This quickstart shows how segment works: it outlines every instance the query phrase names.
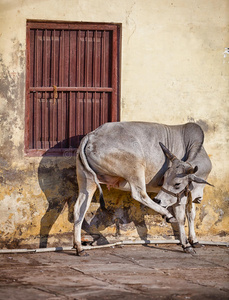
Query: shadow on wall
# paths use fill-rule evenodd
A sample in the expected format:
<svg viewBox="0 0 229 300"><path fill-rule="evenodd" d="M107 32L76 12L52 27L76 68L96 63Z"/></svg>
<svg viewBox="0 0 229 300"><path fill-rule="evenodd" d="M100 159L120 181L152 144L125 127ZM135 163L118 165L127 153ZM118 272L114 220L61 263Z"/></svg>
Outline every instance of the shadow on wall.
<svg viewBox="0 0 229 300"><path fill-rule="evenodd" d="M77 190L76 169L76 164L74 159L67 158L63 156L59 157L54 157L52 153L55 148L60 148L61 144L62 143L58 143L57 145L46 152L43 156L39 165L38 172L38 178L40 186L46 197L48 202L48 207L44 216L42 217L40 227L40 248L47 247L47 244L50 231L55 222L66 206L68 207L68 221L73 223L73 212L74 206L76 199Z"/></svg>
<svg viewBox="0 0 229 300"><path fill-rule="evenodd" d="M40 248L47 247L49 235L52 227L59 216L67 206L68 212L68 221L73 224L74 220L74 207L78 194L78 190L76 174L76 166L75 151L59 157L49 157L55 148L60 148L60 143L53 148L47 151L42 158L38 170L39 185L46 196L48 203L48 207L44 215L41 220L40 229ZM154 214L154 212L132 199L130 193L114 190L109 191L103 185L104 197L107 211L102 211L98 205L96 211L86 215L82 228L87 234L92 235L93 239L99 244L109 243L101 233L104 229L110 226L115 226L115 231L114 236L120 236L120 226L125 231L136 229L140 239L147 240L147 227L144 218L146 214ZM99 203L99 196L97 191L93 197L92 202ZM69 243L71 241L73 232L70 232L68 237Z"/></svg>

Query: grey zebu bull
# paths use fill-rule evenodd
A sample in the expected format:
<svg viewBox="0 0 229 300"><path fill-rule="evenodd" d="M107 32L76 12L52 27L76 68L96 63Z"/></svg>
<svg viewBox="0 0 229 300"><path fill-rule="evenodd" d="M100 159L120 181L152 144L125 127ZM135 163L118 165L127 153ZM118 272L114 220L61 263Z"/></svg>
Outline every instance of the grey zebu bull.
<svg viewBox="0 0 229 300"><path fill-rule="evenodd" d="M194 227L195 211L194 202L200 202L203 196L203 191L205 184L209 184L205 180L211 170L211 162L203 147L204 134L200 126L194 123L188 123L184 125L170 126L155 123L133 122L119 122L117 123L106 123L84 137L78 150L77 157L77 177L79 189L79 194L74 211L74 246L78 255L84 255L81 243L81 228L83 220L91 202L92 196L98 186L102 198L102 191L100 183L119 189L131 192L133 198L164 216L167 222L178 222L181 243L185 252L193 252L192 247L198 244L195 234ZM189 238L186 237L184 227L186 210L189 226ZM146 192L154 192L158 193L156 198L152 200ZM172 205L175 217L166 209ZM185 208L189 201L189 209Z"/></svg>

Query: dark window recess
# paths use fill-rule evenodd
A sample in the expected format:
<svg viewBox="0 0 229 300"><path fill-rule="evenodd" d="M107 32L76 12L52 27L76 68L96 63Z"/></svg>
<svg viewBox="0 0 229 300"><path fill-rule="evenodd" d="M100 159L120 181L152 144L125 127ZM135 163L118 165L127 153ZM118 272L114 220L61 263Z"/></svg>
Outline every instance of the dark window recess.
<svg viewBox="0 0 229 300"><path fill-rule="evenodd" d="M46 23L27 21L27 66L26 97L25 152L29 155L39 156L45 153L54 154L62 153L69 148L76 149L84 135L106 122L118 121L119 115L119 26L112 24L59 23Z"/></svg>

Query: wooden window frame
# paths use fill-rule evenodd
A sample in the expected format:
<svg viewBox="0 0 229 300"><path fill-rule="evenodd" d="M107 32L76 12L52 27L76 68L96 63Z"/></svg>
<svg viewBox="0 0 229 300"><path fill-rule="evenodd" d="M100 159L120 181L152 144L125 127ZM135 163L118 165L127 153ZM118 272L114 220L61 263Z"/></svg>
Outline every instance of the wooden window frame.
<svg viewBox="0 0 229 300"><path fill-rule="evenodd" d="M68 90L69 93L74 92L93 92L97 93L104 92L111 93L111 105L110 122L119 121L120 115L120 58L121 48L120 44L121 36L121 24L95 23L73 22L63 22L27 20L26 41L26 90L25 113L25 156L43 156L47 155L56 156L62 156L67 151L74 151L77 149L72 147L64 148L55 148L35 149L30 149L30 117L30 101L31 93L38 93L45 91L45 96L47 92L58 93L62 93ZM92 86L94 87L73 87L67 88L63 86L61 87L56 86L50 87L30 87L30 29L45 30L51 29L60 30L107 30L112 31L112 60L111 83L110 87L103 88Z"/></svg>

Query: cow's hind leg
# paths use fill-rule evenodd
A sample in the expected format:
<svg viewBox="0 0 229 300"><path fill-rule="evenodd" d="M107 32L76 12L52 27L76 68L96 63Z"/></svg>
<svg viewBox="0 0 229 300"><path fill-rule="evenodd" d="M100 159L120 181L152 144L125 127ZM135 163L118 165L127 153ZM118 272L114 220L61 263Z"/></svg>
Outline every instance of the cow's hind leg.
<svg viewBox="0 0 229 300"><path fill-rule="evenodd" d="M192 203L192 207L190 213L187 209L186 213L188 221L189 235L189 241L191 245L195 248L197 248L201 247L201 243L200 245L196 237L195 230L195 225L194 223L196 214L195 205L196 204Z"/></svg>
<svg viewBox="0 0 229 300"><path fill-rule="evenodd" d="M178 223L179 233L180 237L180 241L183 249L186 253L194 254L195 252L188 240L185 231L185 204L176 204L173 206L173 210Z"/></svg>
<svg viewBox="0 0 229 300"><path fill-rule="evenodd" d="M73 244L76 249L76 254L79 256L85 256L86 254L83 250L81 243L81 230L83 221L86 213L89 207L94 193L97 187L97 186L92 177L85 171L83 169L82 165L78 167L77 172L77 177L79 189L79 194L76 203L74 207L74 240Z"/></svg>
<svg viewBox="0 0 229 300"><path fill-rule="evenodd" d="M165 208L154 202L148 195L146 191L145 184L144 182L136 182L136 180L133 182L129 182L131 189L131 193L133 198L143 204L157 212L166 217L166 220L170 223L175 223L177 222L173 215ZM138 178L143 178L144 176L140 177Z"/></svg>

